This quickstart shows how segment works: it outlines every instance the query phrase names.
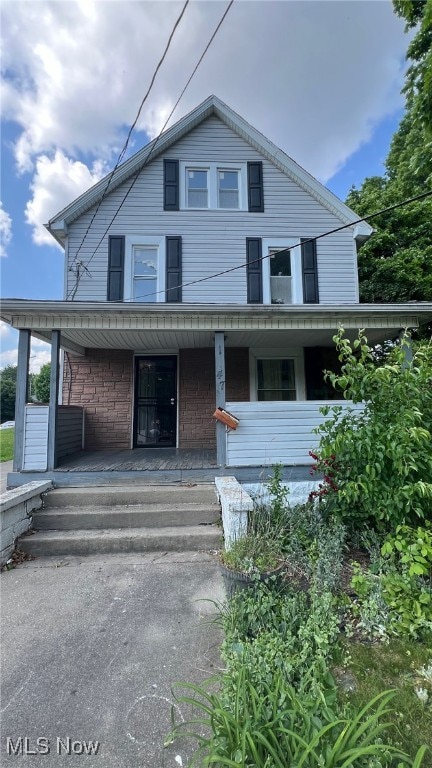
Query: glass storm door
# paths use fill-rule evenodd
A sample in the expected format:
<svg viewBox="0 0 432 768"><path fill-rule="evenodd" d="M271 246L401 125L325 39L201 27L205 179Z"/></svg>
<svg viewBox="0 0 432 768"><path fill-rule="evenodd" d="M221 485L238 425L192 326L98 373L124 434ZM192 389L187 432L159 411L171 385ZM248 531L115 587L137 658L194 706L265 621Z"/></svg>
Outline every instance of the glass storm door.
<svg viewBox="0 0 432 768"><path fill-rule="evenodd" d="M135 433L134 447L176 447L176 440L177 403L176 398L176 372L177 362L175 357L158 357L140 357L136 359Z"/></svg>

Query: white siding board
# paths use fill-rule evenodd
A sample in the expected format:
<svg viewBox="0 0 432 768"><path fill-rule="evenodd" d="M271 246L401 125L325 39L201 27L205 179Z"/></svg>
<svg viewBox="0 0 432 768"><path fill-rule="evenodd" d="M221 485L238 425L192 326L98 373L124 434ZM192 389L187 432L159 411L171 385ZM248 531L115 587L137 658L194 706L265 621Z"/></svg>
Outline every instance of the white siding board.
<svg viewBox="0 0 432 768"><path fill-rule="evenodd" d="M48 406L26 406L25 411L24 441L23 458L23 470L33 470L46 471L47 465L48 416Z"/></svg>
<svg viewBox="0 0 432 768"><path fill-rule="evenodd" d="M180 140L164 155L157 158L142 171L118 214L105 233L131 182L127 182L109 194L102 204L80 251L80 259L89 266L91 276L82 275L75 298L79 300L106 300L108 235L122 234L152 236L181 235L183 239L183 282L188 282L244 263L246 255L245 239L250 236L269 237L301 237L314 236L341 225L341 221L217 118L213 115ZM265 213L255 214L244 211L163 211L163 157L192 161L244 162L262 159L264 179ZM352 243L352 230L348 229L317 241L319 276L320 304L355 303L357 299L357 275ZM183 302L246 303L246 275L243 267L237 271L206 282L184 288ZM71 225L68 238L69 263L72 262L93 215L93 208ZM73 275L69 272L68 293L72 290L74 283ZM102 236L103 241L95 254L94 251Z"/></svg>
<svg viewBox="0 0 432 768"><path fill-rule="evenodd" d="M321 402L315 401L299 401L295 402L228 402L225 407L240 419L238 430L227 432L227 466L240 466L267 465L277 463L306 465L314 463L308 453L318 444L318 436L311 431L326 419L318 410L324 405L340 405L353 408L358 411L362 409L361 405L353 406L350 402L342 401Z"/></svg>

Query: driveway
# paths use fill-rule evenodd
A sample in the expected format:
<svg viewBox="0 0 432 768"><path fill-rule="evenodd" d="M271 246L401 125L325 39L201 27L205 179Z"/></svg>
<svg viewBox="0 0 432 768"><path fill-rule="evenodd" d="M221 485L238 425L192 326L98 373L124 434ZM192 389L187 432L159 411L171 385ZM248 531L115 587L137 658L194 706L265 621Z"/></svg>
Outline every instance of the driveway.
<svg viewBox="0 0 432 768"><path fill-rule="evenodd" d="M212 556L205 553L148 554L144 555L33 560L1 575L2 627L1 755L0 763L5 766L18 764L14 750L24 755L19 762L32 768L74 766L109 768L176 768L187 765L190 745L179 742L165 749L161 745L170 725L170 715L173 698L171 687L175 681L201 681L214 673L219 664L220 631L211 621L215 616L215 608L208 599L219 601L224 599L219 567ZM99 742L98 754L84 754L91 749L88 742ZM187 714L180 705L181 716Z"/></svg>

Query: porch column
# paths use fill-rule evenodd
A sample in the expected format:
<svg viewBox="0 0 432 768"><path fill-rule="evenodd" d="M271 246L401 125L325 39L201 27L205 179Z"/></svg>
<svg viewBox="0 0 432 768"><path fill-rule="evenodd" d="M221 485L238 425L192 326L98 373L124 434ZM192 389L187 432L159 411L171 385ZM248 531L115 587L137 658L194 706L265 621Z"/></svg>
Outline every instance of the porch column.
<svg viewBox="0 0 432 768"><path fill-rule="evenodd" d="M56 465L56 443L57 421L59 386L59 366L60 344L60 331L53 330L51 334L51 363L50 386L50 396L48 420L48 435L47 458L47 471L54 470Z"/></svg>
<svg viewBox="0 0 432 768"><path fill-rule="evenodd" d="M25 408L28 397L28 381L30 350L31 336L31 331L27 329L19 329L18 354L16 388L15 417L15 437L14 448L13 471L21 471L23 467L24 439L25 423Z"/></svg>
<svg viewBox="0 0 432 768"><path fill-rule="evenodd" d="M224 345L225 337L223 332L215 332L215 378L216 400L216 408L220 407L225 408L226 403L225 398L225 349ZM218 466L226 466L226 430L225 425L218 421L216 425L216 438L217 460Z"/></svg>

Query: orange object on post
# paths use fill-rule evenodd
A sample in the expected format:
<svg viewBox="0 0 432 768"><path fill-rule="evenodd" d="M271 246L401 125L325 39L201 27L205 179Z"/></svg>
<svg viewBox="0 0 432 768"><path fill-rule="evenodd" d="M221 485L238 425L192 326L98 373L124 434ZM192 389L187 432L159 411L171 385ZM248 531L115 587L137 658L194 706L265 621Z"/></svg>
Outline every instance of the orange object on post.
<svg viewBox="0 0 432 768"><path fill-rule="evenodd" d="M239 424L239 419L229 412L220 407L218 407L212 416L224 424L231 429L236 429Z"/></svg>

